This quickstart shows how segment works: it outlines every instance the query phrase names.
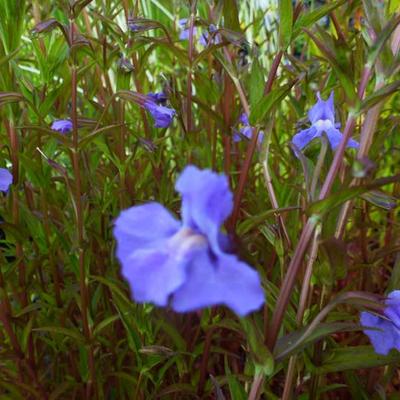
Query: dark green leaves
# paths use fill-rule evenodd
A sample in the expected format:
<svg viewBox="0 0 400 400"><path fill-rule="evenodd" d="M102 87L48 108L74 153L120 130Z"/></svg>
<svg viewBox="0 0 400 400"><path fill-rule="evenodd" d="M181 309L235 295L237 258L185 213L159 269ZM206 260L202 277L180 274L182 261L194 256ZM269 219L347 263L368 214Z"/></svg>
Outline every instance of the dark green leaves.
<svg viewBox="0 0 400 400"><path fill-rule="evenodd" d="M372 346L350 346L352 347L339 348L335 349L329 353L324 355L323 361L321 366L316 369L317 373L322 374L352 370L370 368L388 365L397 365L400 361L400 353L394 350L387 356L376 354Z"/></svg>
<svg viewBox="0 0 400 400"><path fill-rule="evenodd" d="M272 90L269 94L263 97L252 107L250 115L250 124L255 125L259 124L263 120L266 115L274 106L276 104L286 97L295 83L297 81L293 81L289 83L277 88Z"/></svg>

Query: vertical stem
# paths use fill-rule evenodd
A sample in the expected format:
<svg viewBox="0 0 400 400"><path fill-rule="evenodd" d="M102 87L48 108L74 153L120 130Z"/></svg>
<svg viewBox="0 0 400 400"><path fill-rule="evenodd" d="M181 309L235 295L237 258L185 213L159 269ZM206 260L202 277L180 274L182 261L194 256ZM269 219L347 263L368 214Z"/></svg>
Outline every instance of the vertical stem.
<svg viewBox="0 0 400 400"><path fill-rule="evenodd" d="M77 68L75 55L73 55L72 75L71 84L71 100L72 104L71 111L71 118L73 127L72 134L72 140L73 144L72 153L72 159L75 182L75 196L74 196L76 216L77 236L78 238L77 243L79 262L79 280L81 303L81 311L83 330L86 339L89 346L89 363L90 379L86 388L86 398L91 400L91 389L95 382L94 356L92 346L90 345L91 337L91 332L88 320L88 301L89 297L88 288L86 284L86 277L84 253L84 227L82 203L81 197L82 193L79 153L79 140L77 114ZM75 25L73 20L70 20L70 43L73 45Z"/></svg>
<svg viewBox="0 0 400 400"><path fill-rule="evenodd" d="M300 296L299 305L296 317L297 326L301 327L307 303L307 300L309 292L311 278L313 269L313 265L317 256L318 250L318 240L320 232L320 229L316 229L314 233L313 241L311 245L310 256L307 265ZM292 397L292 390L293 382L294 378L297 355L293 355L295 356L290 357L288 369L286 376L282 400L290 400Z"/></svg>
<svg viewBox="0 0 400 400"><path fill-rule="evenodd" d="M263 168L264 176L269 197L271 204L273 208L278 209L279 205L275 193L272 183L272 180L270 175L268 163L269 149L269 141L268 143L268 147L266 151L266 157L262 164ZM280 214L276 213L276 217L281 230L289 248L292 246L290 238L283 219ZM267 139L270 140L270 138Z"/></svg>
<svg viewBox="0 0 400 400"><path fill-rule="evenodd" d="M214 332L214 328L209 328L206 334L204 345L202 360L201 359L200 374L199 381L197 391L197 395L201 397L203 395L204 387L207 375L207 366L209 358L210 351L212 339L212 336Z"/></svg>
<svg viewBox="0 0 400 400"><path fill-rule="evenodd" d="M308 246L309 241L313 233L317 220L315 217L308 220L301 234L299 241L292 258L289 264L287 273L282 284L282 287L278 297L270 328L269 335L267 339L267 345L272 350L275 345L283 319L284 313L289 302L290 298L303 257Z"/></svg>
<svg viewBox="0 0 400 400"><path fill-rule="evenodd" d="M5 126L8 133L10 143L13 181L15 188L12 192L12 212L13 222L15 226L19 226L20 222L20 214L18 188L19 182L19 145L18 136L14 126L13 122L5 121ZM19 283L18 287L21 306L25 308L28 304L28 294L26 282L26 267L24 261L24 255L22 243L17 239L16 246L16 257L18 261L17 265L19 274ZM34 347L34 343L30 332L27 341L27 347L28 353L25 364L29 374L35 385L44 397L46 399L47 397L42 388L38 379ZM19 344L17 348L18 341L17 337L12 329L11 323L6 315L1 311L2 315L0 317L10 338L13 343L14 350L17 351ZM23 354L20 358L21 362L24 358Z"/></svg>
<svg viewBox="0 0 400 400"><path fill-rule="evenodd" d="M187 79L187 111L186 109L187 117L187 125L186 129L189 134L192 130L192 64L193 58L194 36L194 12L196 8L192 9L189 22L189 47L188 49L189 67Z"/></svg>
<svg viewBox="0 0 400 400"><path fill-rule="evenodd" d="M235 228L239 215L241 200L244 192L244 188L246 183L253 155L257 146L258 134L258 129L252 129L252 136L247 148L245 159L241 171L237 190L235 191L234 206L230 223L230 229L232 232ZM268 77L264 92L265 95L271 91L274 80L275 80L279 64L281 60L283 53L279 52L275 57ZM249 115L249 106L245 101L244 94L239 90L239 95L241 99L244 110ZM237 87L241 88L240 83Z"/></svg>

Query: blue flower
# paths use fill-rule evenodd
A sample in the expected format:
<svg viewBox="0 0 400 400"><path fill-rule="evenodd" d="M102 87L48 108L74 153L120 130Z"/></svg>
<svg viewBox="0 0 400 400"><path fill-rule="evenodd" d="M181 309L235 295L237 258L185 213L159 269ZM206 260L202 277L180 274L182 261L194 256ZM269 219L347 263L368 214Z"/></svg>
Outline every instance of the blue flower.
<svg viewBox="0 0 400 400"><path fill-rule="evenodd" d="M376 315L368 312L362 312L360 317L361 325L365 328L364 332L369 338L377 354L387 355L391 349L396 349L400 352L400 290L395 290L389 294L385 302L385 308L383 312L383 316ZM375 328L375 330L367 329L369 328Z"/></svg>
<svg viewBox="0 0 400 400"><path fill-rule="evenodd" d="M253 129L250 124L249 121L248 117L246 113L242 113L239 118L239 122L243 125L242 126L239 130L239 132L236 131L233 136L233 140L235 143L241 141L243 137L245 137L250 140L252 136ZM263 140L264 134L263 130L258 133L258 145L261 145Z"/></svg>
<svg viewBox="0 0 400 400"><path fill-rule="evenodd" d="M147 97L154 101L156 104L161 105L165 105L167 100L167 97L165 93L163 92L158 92L154 93L150 92L147 95Z"/></svg>
<svg viewBox="0 0 400 400"><path fill-rule="evenodd" d="M303 149L309 142L316 138L321 136L324 131L327 136L332 149L335 150L340 143L343 135L337 128L337 124L335 124L335 115L333 99L333 91L332 91L328 100L322 100L318 91L317 96L317 103L309 110L308 115L309 120L311 123L311 127L301 131L294 135L292 142L299 150ZM360 144L351 138L347 143L347 147L358 148Z"/></svg>
<svg viewBox="0 0 400 400"><path fill-rule="evenodd" d="M179 37L180 40L189 40L190 30L187 26L188 19L186 18L178 20L178 23L181 30ZM196 27L194 27L193 30L193 36L197 35L196 34Z"/></svg>
<svg viewBox="0 0 400 400"><path fill-rule="evenodd" d="M132 22L128 22L128 26L129 30L133 32L137 32L141 30L141 25L135 23L131 21Z"/></svg>
<svg viewBox="0 0 400 400"><path fill-rule="evenodd" d="M144 102L144 106L150 113L155 121L154 127L159 128L167 128L171 124L174 117L176 113L174 109L159 105L152 100L149 99Z"/></svg>
<svg viewBox="0 0 400 400"><path fill-rule="evenodd" d="M51 126L51 129L62 133L67 133L72 131L73 127L72 121L70 120L57 120L53 122Z"/></svg>
<svg viewBox="0 0 400 400"><path fill-rule="evenodd" d="M171 305L176 312L186 312L205 307L223 304L229 307L241 316L258 309L264 302L264 296L258 273L232 254L225 252L224 241L228 240L220 231L222 224L231 213L233 206L233 198L226 176L217 174L209 170L201 170L191 165L186 167L178 179L175 187L182 197L182 222L175 219L161 204L154 202L132 207L121 212L115 222L114 235L117 241L116 255L122 266L122 274L130 285L134 300L138 302L150 302L160 306Z"/></svg>
<svg viewBox="0 0 400 400"><path fill-rule="evenodd" d="M4 168L0 168L0 191L5 192L7 192L9 188L13 181L13 177L11 173L6 169Z"/></svg>
<svg viewBox="0 0 400 400"><path fill-rule="evenodd" d="M210 43L216 45L221 43L221 37L219 34L213 35L212 34L216 32L218 30L216 26L212 24L210 24L208 28L208 30L206 30L202 33L200 37L199 42L201 45L206 46Z"/></svg>

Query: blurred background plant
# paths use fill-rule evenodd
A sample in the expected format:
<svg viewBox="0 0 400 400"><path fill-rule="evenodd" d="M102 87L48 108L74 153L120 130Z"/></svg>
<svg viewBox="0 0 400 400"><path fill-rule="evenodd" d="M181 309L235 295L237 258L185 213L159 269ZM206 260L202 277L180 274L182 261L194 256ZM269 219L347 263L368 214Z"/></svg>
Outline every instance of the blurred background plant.
<svg viewBox="0 0 400 400"><path fill-rule="evenodd" d="M14 183L0 195L0 393L2 399L257 399L396 399L400 392L399 353L394 350L386 356L376 354L359 325L359 309L379 309L379 298L400 286L399 167L400 163L399 106L400 1L191 0L68 0L48 1L1 0L0 9L0 167L11 171ZM266 297L265 309L241 320L223 306L185 314L133 303L114 255L113 221L122 209L154 199L179 214L180 201L173 187L178 173L189 163L227 173L235 196L234 211L226 226L237 253L261 274ZM307 112L315 104L317 90L325 100L334 91L337 121L346 141L333 153L325 136L315 139L296 158L290 141L295 133L308 127ZM165 93L164 105L177 111L170 127L154 128L154 112L143 104L149 93ZM361 144L358 149L344 149L350 135ZM249 117L244 125L243 113Z"/></svg>

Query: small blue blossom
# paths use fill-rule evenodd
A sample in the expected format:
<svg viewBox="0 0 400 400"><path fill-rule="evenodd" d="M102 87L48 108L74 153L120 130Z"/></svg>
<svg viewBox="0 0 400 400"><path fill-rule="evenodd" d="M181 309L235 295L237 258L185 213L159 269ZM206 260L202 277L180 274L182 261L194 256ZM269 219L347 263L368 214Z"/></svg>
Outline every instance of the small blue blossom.
<svg viewBox="0 0 400 400"><path fill-rule="evenodd" d="M186 18L178 20L178 23L181 30L179 37L180 40L188 40L190 35L190 29L187 27L188 19ZM196 34L196 27L194 27L193 30L193 36L197 35Z"/></svg>
<svg viewBox="0 0 400 400"><path fill-rule="evenodd" d="M324 131L328 138L330 144L333 150L337 148L342 139L342 133L337 129L338 125L335 122L335 115L333 99L334 95L332 91L328 100L322 100L318 91L317 96L317 103L309 110L308 115L309 120L311 123L311 127L301 131L294 135L292 142L300 151L310 142L314 139L321 136ZM360 144L351 138L347 143L347 147L358 148Z"/></svg>
<svg viewBox="0 0 400 400"><path fill-rule="evenodd" d="M133 32L137 32L141 30L141 25L137 24L133 22L128 22L128 26L129 30Z"/></svg>
<svg viewBox="0 0 400 400"><path fill-rule="evenodd" d="M160 105L165 105L167 100L167 97L165 93L163 92L158 92L154 93L150 92L146 95L157 104Z"/></svg>
<svg viewBox="0 0 400 400"><path fill-rule="evenodd" d="M206 46L210 43L216 45L221 43L222 42L221 37L219 34L213 35L211 35L217 31L217 27L215 25L211 24L210 24L208 28L208 30L203 31L200 37L199 42L201 45Z"/></svg>
<svg viewBox="0 0 400 400"><path fill-rule="evenodd" d="M0 191L5 192L7 192L9 188L13 181L13 177L11 173L6 169L4 168L0 168Z"/></svg>
<svg viewBox="0 0 400 400"><path fill-rule="evenodd" d="M400 352L400 290L395 290L389 294L385 302L385 308L383 312L383 316L376 315L368 312L362 312L360 317L361 325L365 328L364 332L369 338L377 354L387 355L391 349L396 349ZM369 328L374 328L374 330L368 329Z"/></svg>
<svg viewBox="0 0 400 400"><path fill-rule="evenodd" d="M153 118L155 122L154 127L159 128L167 128L171 124L174 117L176 113L174 109L159 105L153 100L146 100L143 105L149 111Z"/></svg>
<svg viewBox="0 0 400 400"><path fill-rule="evenodd" d="M253 130L253 129L250 124L249 121L248 117L246 113L242 113L239 118L239 122L243 125L242 126L239 130L239 132L234 132L233 139L235 143L241 141L243 137L245 137L250 140L252 136ZM261 131L258 134L258 145L261 145L264 137L264 133L265 132Z"/></svg>
<svg viewBox="0 0 400 400"><path fill-rule="evenodd" d="M51 129L62 133L67 133L72 131L73 127L72 121L70 120L57 120L53 122L51 126Z"/></svg>
<svg viewBox="0 0 400 400"><path fill-rule="evenodd" d="M233 196L226 176L188 165L178 179L175 187L182 197L182 222L175 219L161 204L154 202L132 207L121 212L115 222L114 235L117 241L116 254L122 266L122 274L128 282L132 290L133 299L138 302L150 302L160 306L170 305L176 312L186 312L210 306L224 304L241 316L260 308L265 300L258 273L232 254L226 253L225 246L227 239L220 231L222 225L233 209Z"/></svg>

